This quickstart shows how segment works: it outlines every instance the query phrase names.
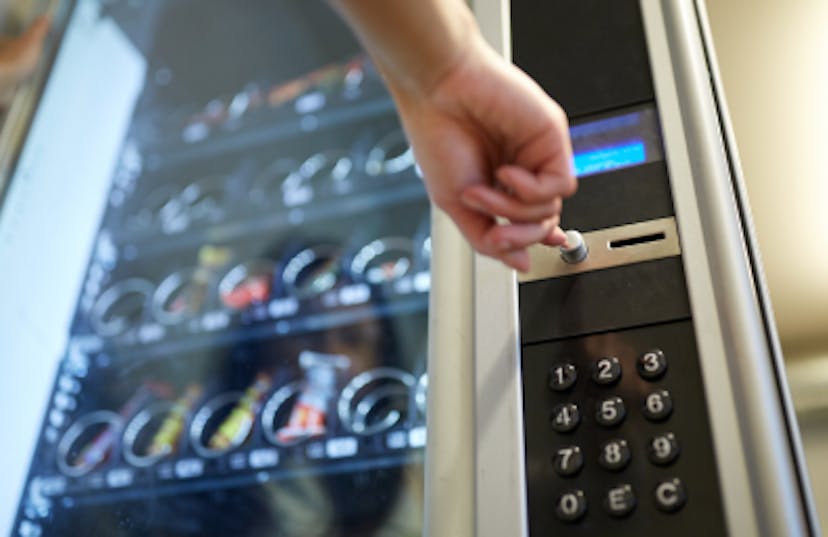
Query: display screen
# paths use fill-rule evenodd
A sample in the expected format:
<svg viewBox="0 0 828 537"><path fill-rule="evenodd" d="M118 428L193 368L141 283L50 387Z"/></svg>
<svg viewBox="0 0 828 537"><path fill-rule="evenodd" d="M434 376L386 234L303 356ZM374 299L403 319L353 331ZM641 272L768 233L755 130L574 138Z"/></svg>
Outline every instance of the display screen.
<svg viewBox="0 0 828 537"><path fill-rule="evenodd" d="M582 177L644 164L663 159L662 147L655 108L647 106L637 109L624 111L596 119L592 118L575 123L570 129L574 154L574 169L577 176Z"/></svg>
<svg viewBox="0 0 828 537"><path fill-rule="evenodd" d="M55 374L33 450L11 533L22 536L154 536L408 537L422 534L426 377L425 367L430 248L428 198L381 77L325 2L186 0L78 0L3 209L4 259L15 259L16 275L1 285L16 306L0 310L10 317L23 310L45 346L17 344L15 352L46 361L56 357ZM35 217L46 214L65 224L55 247Z"/></svg>

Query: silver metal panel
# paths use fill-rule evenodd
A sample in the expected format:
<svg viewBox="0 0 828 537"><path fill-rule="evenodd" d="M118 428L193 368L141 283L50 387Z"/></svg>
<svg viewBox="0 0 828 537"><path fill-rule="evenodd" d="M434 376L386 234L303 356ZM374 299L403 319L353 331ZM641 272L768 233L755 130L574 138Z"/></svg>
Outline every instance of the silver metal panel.
<svg viewBox="0 0 828 537"><path fill-rule="evenodd" d="M588 250L588 257L580 263L571 264L564 261L557 249L538 245L530 249L532 267L529 272L518 274L519 282L528 282L550 278L564 276L675 256L681 253L675 219L671 217L599 230L582 234L584 242ZM649 236L662 236L656 240L620 247L613 246L619 241Z"/></svg>
<svg viewBox="0 0 828 537"><path fill-rule="evenodd" d="M728 524L732 535L811 536L787 427L773 367L774 358L756 292L739 211L731 181L729 156L722 131L699 27L700 22L692 0L642 0L642 4L664 134L666 151L684 254L684 260L699 345Z"/></svg>
<svg viewBox="0 0 828 537"><path fill-rule="evenodd" d="M500 263L476 254L474 262L475 384L475 513L476 537L523 537L527 535L525 464L521 381L519 355L517 284L514 271L509 270ZM473 6L483 34L491 45L508 59L512 58L508 0L476 0Z"/></svg>
<svg viewBox="0 0 828 537"><path fill-rule="evenodd" d="M707 13L705 0L695 0L701 35L708 53L708 60L714 93L719 103L718 111L727 150L730 156L730 164L732 180L737 197L741 202L740 208L744 233L753 270L755 284L771 348L779 392L789 431L789 436L799 473L800 489L805 502L808 520L812 533L821 534L816 506L809 480L804 448L784 361L782 349L775 323L775 318L761 258L755 229L748 199L746 185L741 167L738 150L727 106Z"/></svg>
<svg viewBox="0 0 828 537"><path fill-rule="evenodd" d="M425 521L424 536L429 537L474 537L474 455L473 376L474 364L473 345L474 341L473 306L473 258L471 250L451 221L445 214L433 207L432 214L432 283L429 308L429 334L428 365L429 391L427 401L427 441L425 471Z"/></svg>

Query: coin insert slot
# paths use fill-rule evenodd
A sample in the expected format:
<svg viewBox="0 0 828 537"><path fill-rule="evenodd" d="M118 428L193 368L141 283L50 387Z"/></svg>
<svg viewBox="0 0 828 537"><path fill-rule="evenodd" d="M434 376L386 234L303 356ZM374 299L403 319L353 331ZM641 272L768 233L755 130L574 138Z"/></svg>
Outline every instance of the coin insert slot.
<svg viewBox="0 0 828 537"><path fill-rule="evenodd" d="M664 240L666 236L664 232L661 232L634 237L610 241L609 246L610 249L616 249Z"/></svg>

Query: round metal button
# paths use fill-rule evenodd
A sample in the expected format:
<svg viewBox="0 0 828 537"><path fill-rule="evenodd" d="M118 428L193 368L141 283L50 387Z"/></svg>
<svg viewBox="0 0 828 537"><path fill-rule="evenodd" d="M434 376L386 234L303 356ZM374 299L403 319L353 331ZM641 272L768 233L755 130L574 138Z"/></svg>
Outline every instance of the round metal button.
<svg viewBox="0 0 828 537"><path fill-rule="evenodd" d="M656 506L659 510L666 512L675 512L682 508L686 502L687 498L684 487L680 479L675 478L670 480L661 482L657 485L654 494Z"/></svg>
<svg viewBox="0 0 828 537"><path fill-rule="evenodd" d="M566 477L576 475L583 468L584 460L580 447L576 446L569 446L558 449L553 459L553 465L556 472L560 475Z"/></svg>
<svg viewBox="0 0 828 537"><path fill-rule="evenodd" d="M631 513L636 508L636 498L631 485L627 484L620 484L608 490L603 503L605 510L611 515L615 517L623 517Z"/></svg>
<svg viewBox="0 0 828 537"><path fill-rule="evenodd" d="M617 396L613 396L599 402L596 408L595 420L601 425L608 427L617 425L625 419L626 415L626 410L622 399Z"/></svg>
<svg viewBox="0 0 828 537"><path fill-rule="evenodd" d="M623 469L629 464L631 457L631 453L627 442L622 439L616 439L606 442L601 448L601 453L599 457L599 464L604 468L611 471L619 471Z"/></svg>
<svg viewBox="0 0 828 537"><path fill-rule="evenodd" d="M611 385L617 382L621 378L622 370L619 360L615 357L603 357L596 361L593 369L593 373L592 377L595 382L601 385Z"/></svg>
<svg viewBox="0 0 828 537"><path fill-rule="evenodd" d="M669 417L673 409L673 404L670 394L667 390L661 389L651 393L645 398L643 408L643 413L648 420L655 421L661 421Z"/></svg>
<svg viewBox="0 0 828 537"><path fill-rule="evenodd" d="M550 388L555 391L564 391L573 386L577 379L577 371L574 365L570 363L554 365L549 371L549 375L548 384Z"/></svg>
<svg viewBox="0 0 828 537"><path fill-rule="evenodd" d="M556 516L561 520L567 522L574 522L582 518L586 512L587 508L587 502L583 490L571 490L565 492L561 495L556 503Z"/></svg>
<svg viewBox="0 0 828 537"><path fill-rule="evenodd" d="M655 436L651 440L649 446L649 451L648 456L650 461L654 464L664 466L668 465L675 461L679 454L680 450L678 442L673 433L666 433Z"/></svg>
<svg viewBox="0 0 828 537"><path fill-rule="evenodd" d="M640 376L647 380L656 380L664 376L667 370L667 362L665 354L659 349L654 349L644 353L638 358L637 365L637 369Z"/></svg>
<svg viewBox="0 0 828 537"><path fill-rule="evenodd" d="M580 423L581 416L577 405L570 403L567 403L554 406L551 418L553 429L560 433L565 433L574 430Z"/></svg>

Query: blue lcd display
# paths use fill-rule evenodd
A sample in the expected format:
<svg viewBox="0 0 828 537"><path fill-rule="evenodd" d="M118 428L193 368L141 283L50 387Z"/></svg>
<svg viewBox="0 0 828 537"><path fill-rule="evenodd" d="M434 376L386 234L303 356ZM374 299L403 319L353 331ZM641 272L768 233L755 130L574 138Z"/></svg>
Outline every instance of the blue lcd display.
<svg viewBox="0 0 828 537"><path fill-rule="evenodd" d="M601 174L663 160L660 132L657 115L655 108L649 105L632 110L628 110L614 115L588 119L572 126L570 130L574 154L573 167L576 175L581 178L596 174Z"/></svg>
<svg viewBox="0 0 828 537"><path fill-rule="evenodd" d="M623 144L603 147L588 151L581 152L574 155L574 168L576 176L580 177L593 174L606 172L626 167L642 164L647 161L645 142L636 140L632 142Z"/></svg>

